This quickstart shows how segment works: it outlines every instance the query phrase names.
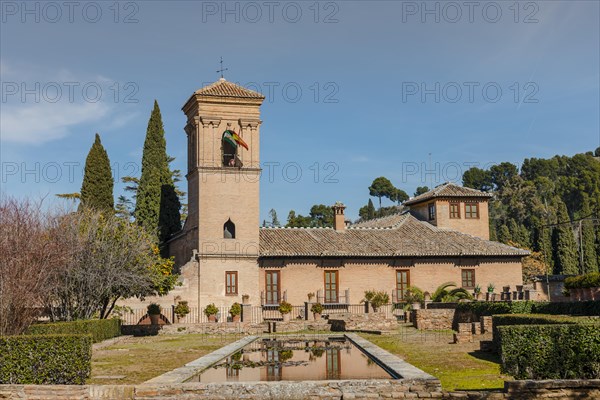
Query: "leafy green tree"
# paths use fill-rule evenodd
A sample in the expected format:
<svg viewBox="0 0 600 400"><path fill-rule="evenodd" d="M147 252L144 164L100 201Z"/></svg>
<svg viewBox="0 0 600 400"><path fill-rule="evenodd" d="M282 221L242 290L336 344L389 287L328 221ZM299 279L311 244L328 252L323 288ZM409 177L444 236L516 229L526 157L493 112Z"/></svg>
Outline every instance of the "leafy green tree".
<svg viewBox="0 0 600 400"><path fill-rule="evenodd" d="M472 167L463 173L463 186L484 191L489 191L493 188L492 181L491 173L489 171L481 169L477 167Z"/></svg>
<svg viewBox="0 0 600 400"><path fill-rule="evenodd" d="M114 207L113 189L114 183L109 159L106 151L101 143L100 136L96 133L94 142L90 150L86 159L83 182L80 193L81 206L95 209L99 211L106 212L112 211Z"/></svg>
<svg viewBox="0 0 600 400"><path fill-rule="evenodd" d="M376 210L371 199L369 199L367 205L360 208L359 213L359 217L364 221L368 220L373 219L376 217Z"/></svg>
<svg viewBox="0 0 600 400"><path fill-rule="evenodd" d="M269 212L269 214L271 218L271 224L270 222L271 227L279 227L281 226L279 221L278 218L277 213L275 209L271 209Z"/></svg>
<svg viewBox="0 0 600 400"><path fill-rule="evenodd" d="M594 153L595 157L600 157L600 147L596 148Z"/></svg>
<svg viewBox="0 0 600 400"><path fill-rule="evenodd" d="M142 172L136 192L136 207L134 213L136 222L150 232L157 234L157 238L161 244L163 255L166 251L164 244L169 237L181 229L180 204L175 188L172 176L173 174L169 167L169 158L166 152L166 144L162 119L158 104L155 100L153 110L148 124L142 159Z"/></svg>
<svg viewBox="0 0 600 400"><path fill-rule="evenodd" d="M394 188L394 189L390 197L390 200L396 202L400 204L409 199L409 197L407 193L403 190L402 189Z"/></svg>
<svg viewBox="0 0 600 400"><path fill-rule="evenodd" d="M581 230L580 235L582 235L581 241L582 247L581 252L582 250L583 269L582 273L598 272L598 259L596 251L596 242L594 226L593 222L589 219L592 215L589 205L589 201L585 201L582 210L582 217L587 219L581 221Z"/></svg>
<svg viewBox="0 0 600 400"><path fill-rule="evenodd" d="M502 224L498 230L497 237L498 241L502 243L507 244L511 239L511 234L509 229L506 224Z"/></svg>
<svg viewBox="0 0 600 400"><path fill-rule="evenodd" d="M414 195L415 197L425 193L429 191L430 189L429 190L428 186L419 186L418 188L417 186L415 193L414 191Z"/></svg>
<svg viewBox="0 0 600 400"><path fill-rule="evenodd" d="M566 204L557 198L557 216L558 224L554 231L555 268L557 274L574 275L579 274L579 270L577 248L573 231L571 226Z"/></svg>
<svg viewBox="0 0 600 400"><path fill-rule="evenodd" d="M510 180L518 175L518 171L517 167L513 164L508 162L504 162L492 166L489 171L491 178L492 184L495 185L496 189L501 190Z"/></svg>
<svg viewBox="0 0 600 400"><path fill-rule="evenodd" d="M369 188L369 193L370 195L379 199L379 208L381 208L381 201L383 197L390 199L394 198L397 189L394 186L387 178L383 177L379 177L374 180Z"/></svg>

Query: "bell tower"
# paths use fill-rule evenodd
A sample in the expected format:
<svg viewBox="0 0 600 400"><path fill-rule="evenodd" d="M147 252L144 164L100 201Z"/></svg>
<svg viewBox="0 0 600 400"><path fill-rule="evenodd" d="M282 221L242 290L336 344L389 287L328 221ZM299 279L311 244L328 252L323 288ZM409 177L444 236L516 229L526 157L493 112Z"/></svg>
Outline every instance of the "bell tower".
<svg viewBox="0 0 600 400"><path fill-rule="evenodd" d="M187 146L188 216L182 233L185 237L186 253L197 250L198 270L198 301L201 308L211 303L228 307L234 302L241 302L241 294L249 294L254 301L258 298L258 279L259 223L260 137L260 108L265 96L222 79L198 90L188 100L182 109L187 117L187 123L184 129L187 136ZM190 254L186 254L184 258L189 259Z"/></svg>

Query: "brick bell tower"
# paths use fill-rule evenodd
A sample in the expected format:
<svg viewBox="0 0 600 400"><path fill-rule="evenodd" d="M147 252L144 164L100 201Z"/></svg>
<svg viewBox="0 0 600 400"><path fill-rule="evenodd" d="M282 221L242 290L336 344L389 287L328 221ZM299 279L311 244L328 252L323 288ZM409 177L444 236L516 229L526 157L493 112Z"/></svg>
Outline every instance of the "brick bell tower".
<svg viewBox="0 0 600 400"><path fill-rule="evenodd" d="M217 82L197 90L181 108L187 117L187 123L184 129L187 135L188 160L186 177L188 182L188 215L183 231L171 241L171 251L180 265L188 260L197 262L198 269L197 274L198 304L202 308L211 303L224 307L241 301L242 295L248 294L252 303L259 301L259 273L258 268L259 234L260 126L260 108L265 96L220 78Z"/></svg>

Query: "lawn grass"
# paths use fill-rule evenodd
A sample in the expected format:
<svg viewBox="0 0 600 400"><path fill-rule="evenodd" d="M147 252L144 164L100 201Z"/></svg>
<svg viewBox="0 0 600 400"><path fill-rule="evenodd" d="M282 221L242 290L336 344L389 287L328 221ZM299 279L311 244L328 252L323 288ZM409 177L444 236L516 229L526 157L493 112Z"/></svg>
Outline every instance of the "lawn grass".
<svg viewBox="0 0 600 400"><path fill-rule="evenodd" d="M240 338L240 335L224 335L216 336L200 334L182 334L178 335L164 335L141 337L128 337L122 338L115 344L102 348L93 350L92 363L92 375L87 384L135 384L140 383L179 367Z"/></svg>
<svg viewBox="0 0 600 400"><path fill-rule="evenodd" d="M443 389L448 391L461 390L503 389L504 381L511 378L500 373L500 361L498 356L479 351L479 340L483 336L475 336L474 343L452 344L452 331L419 331L407 325L402 325L393 335L387 335L361 334L361 336L388 351L399 356L411 364L440 379ZM484 339L489 339L487 334Z"/></svg>

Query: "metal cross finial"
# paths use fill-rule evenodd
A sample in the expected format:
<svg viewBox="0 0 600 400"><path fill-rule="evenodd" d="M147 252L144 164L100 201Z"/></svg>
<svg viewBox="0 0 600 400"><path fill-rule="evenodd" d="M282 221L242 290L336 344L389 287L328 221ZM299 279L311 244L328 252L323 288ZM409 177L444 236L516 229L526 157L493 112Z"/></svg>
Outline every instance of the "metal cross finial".
<svg viewBox="0 0 600 400"><path fill-rule="evenodd" d="M226 71L228 71L228 68L223 68L223 60L221 56L220 60L220 64L221 66L220 70L217 70L216 72L221 74L221 78L224 78L223 72Z"/></svg>

